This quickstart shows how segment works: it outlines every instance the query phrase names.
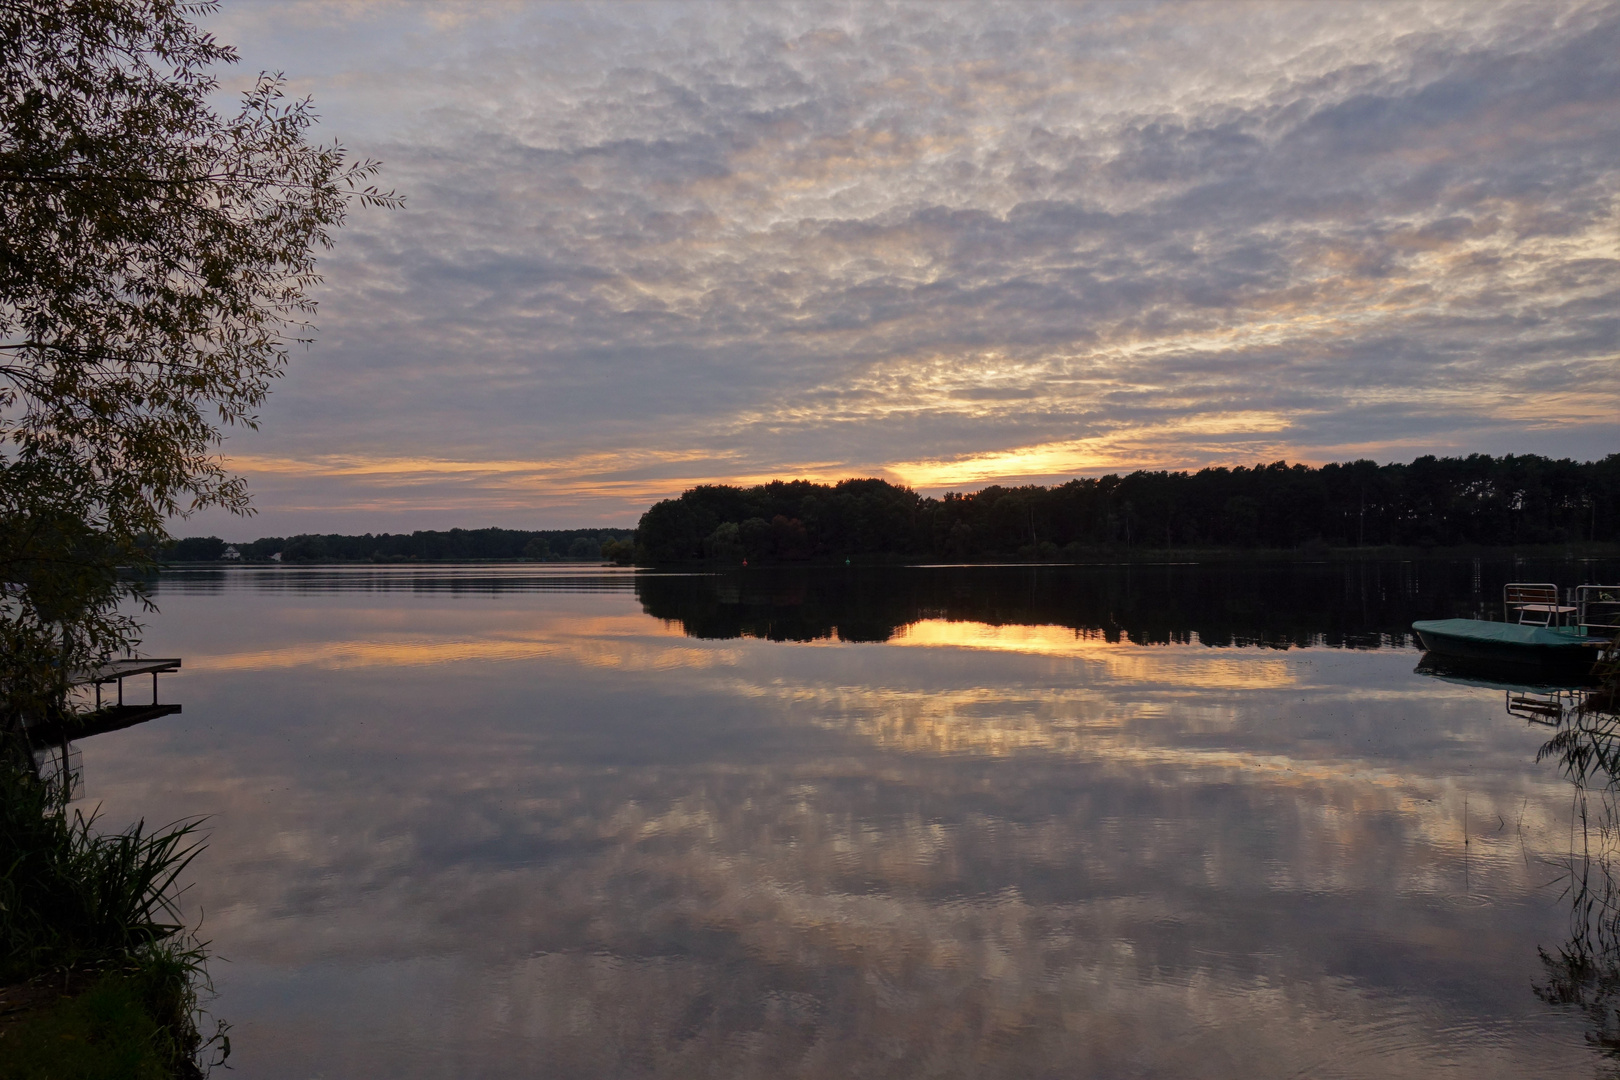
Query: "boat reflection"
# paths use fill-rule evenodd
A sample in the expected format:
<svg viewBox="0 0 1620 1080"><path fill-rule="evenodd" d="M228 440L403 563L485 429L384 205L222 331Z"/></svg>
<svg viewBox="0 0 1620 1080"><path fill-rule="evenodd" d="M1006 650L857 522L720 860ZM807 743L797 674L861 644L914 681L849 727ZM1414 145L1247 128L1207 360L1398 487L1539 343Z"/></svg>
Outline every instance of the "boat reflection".
<svg viewBox="0 0 1620 1080"><path fill-rule="evenodd" d="M1532 681L1522 681L1524 673L1497 663L1459 658L1425 651L1414 671L1418 674L1461 685L1501 690L1508 714L1540 725L1557 727L1581 706L1599 681L1589 672L1558 675L1541 674Z"/></svg>
<svg viewBox="0 0 1620 1080"><path fill-rule="evenodd" d="M1553 727L1558 727L1585 698L1583 690L1517 691L1509 689L1505 694L1506 710L1509 714L1537 724Z"/></svg>

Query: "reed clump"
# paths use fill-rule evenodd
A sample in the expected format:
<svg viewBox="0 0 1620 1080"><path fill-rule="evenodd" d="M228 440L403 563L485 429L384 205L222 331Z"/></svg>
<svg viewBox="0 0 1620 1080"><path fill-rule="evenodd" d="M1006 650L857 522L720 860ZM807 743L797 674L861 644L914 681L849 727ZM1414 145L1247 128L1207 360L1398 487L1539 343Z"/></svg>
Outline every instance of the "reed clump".
<svg viewBox="0 0 1620 1080"><path fill-rule="evenodd" d="M1620 713L1620 637L1607 646L1594 666L1593 673L1598 685L1587 697L1583 706L1587 711L1614 714Z"/></svg>
<svg viewBox="0 0 1620 1080"><path fill-rule="evenodd" d="M202 1075L198 1059L211 1048L220 1062L230 1047L222 1024L205 1040L198 990L207 988L205 945L189 933L177 910L178 879L203 848L196 821L151 831L141 822L119 833L98 833L95 818L69 809L63 791L24 768L0 762L0 1080L40 1077L188 1077Z"/></svg>

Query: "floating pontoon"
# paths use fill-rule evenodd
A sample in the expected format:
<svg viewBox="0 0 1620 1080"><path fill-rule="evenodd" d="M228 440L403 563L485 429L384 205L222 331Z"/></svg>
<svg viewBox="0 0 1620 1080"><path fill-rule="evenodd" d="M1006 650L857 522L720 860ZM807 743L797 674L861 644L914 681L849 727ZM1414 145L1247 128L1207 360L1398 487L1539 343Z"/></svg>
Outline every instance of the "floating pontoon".
<svg viewBox="0 0 1620 1080"><path fill-rule="evenodd" d="M1620 629L1620 586L1582 585L1561 598L1557 585L1538 583L1511 583L1504 588L1504 621L1469 619L1419 620L1412 624L1425 650L1440 656L1549 670L1588 671L1602 650L1612 645Z"/></svg>

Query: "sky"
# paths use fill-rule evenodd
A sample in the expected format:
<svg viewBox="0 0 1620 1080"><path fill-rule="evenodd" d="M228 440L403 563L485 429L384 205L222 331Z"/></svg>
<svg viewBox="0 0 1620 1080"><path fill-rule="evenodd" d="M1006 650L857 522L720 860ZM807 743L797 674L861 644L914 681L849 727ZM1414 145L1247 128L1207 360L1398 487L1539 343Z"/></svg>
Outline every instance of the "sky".
<svg viewBox="0 0 1620 1080"><path fill-rule="evenodd" d="M223 452L255 492L256 519L201 513L174 533L252 536L461 527L633 526L647 505L699 483L880 476L931 494L1127 471L1280 461L1407 460L1422 454L1535 453L1589 460L1620 448L1620 3L844 4L437 4L226 0L207 26L242 55L221 81L233 93L261 70L279 71L323 116L316 137L384 162L383 183L407 196L405 210L356 209L322 260L314 344L295 350L254 431L230 430Z"/></svg>

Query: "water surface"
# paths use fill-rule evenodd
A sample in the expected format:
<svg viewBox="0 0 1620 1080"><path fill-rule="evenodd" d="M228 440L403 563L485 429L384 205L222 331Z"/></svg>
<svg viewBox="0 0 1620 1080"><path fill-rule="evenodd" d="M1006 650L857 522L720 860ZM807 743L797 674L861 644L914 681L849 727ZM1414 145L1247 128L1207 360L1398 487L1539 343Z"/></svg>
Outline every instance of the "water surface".
<svg viewBox="0 0 1620 1080"><path fill-rule="evenodd" d="M1615 580L1615 566L1458 562L1230 566L938 568L687 576L536 567L253 570L163 576L145 653L185 657L164 687L185 713L84 742L86 791L112 821L208 815L213 837L186 899L216 951L214 1012L231 1022L236 1075L251 1077L1149 1077L1571 1076L1602 1072L1581 1015L1547 1005L1533 992L1572 926L1560 876L1572 850L1571 790L1554 761L1534 761L1547 730L1506 711L1507 690L1417 673L1410 619L1491 610L1504 580Z"/></svg>

